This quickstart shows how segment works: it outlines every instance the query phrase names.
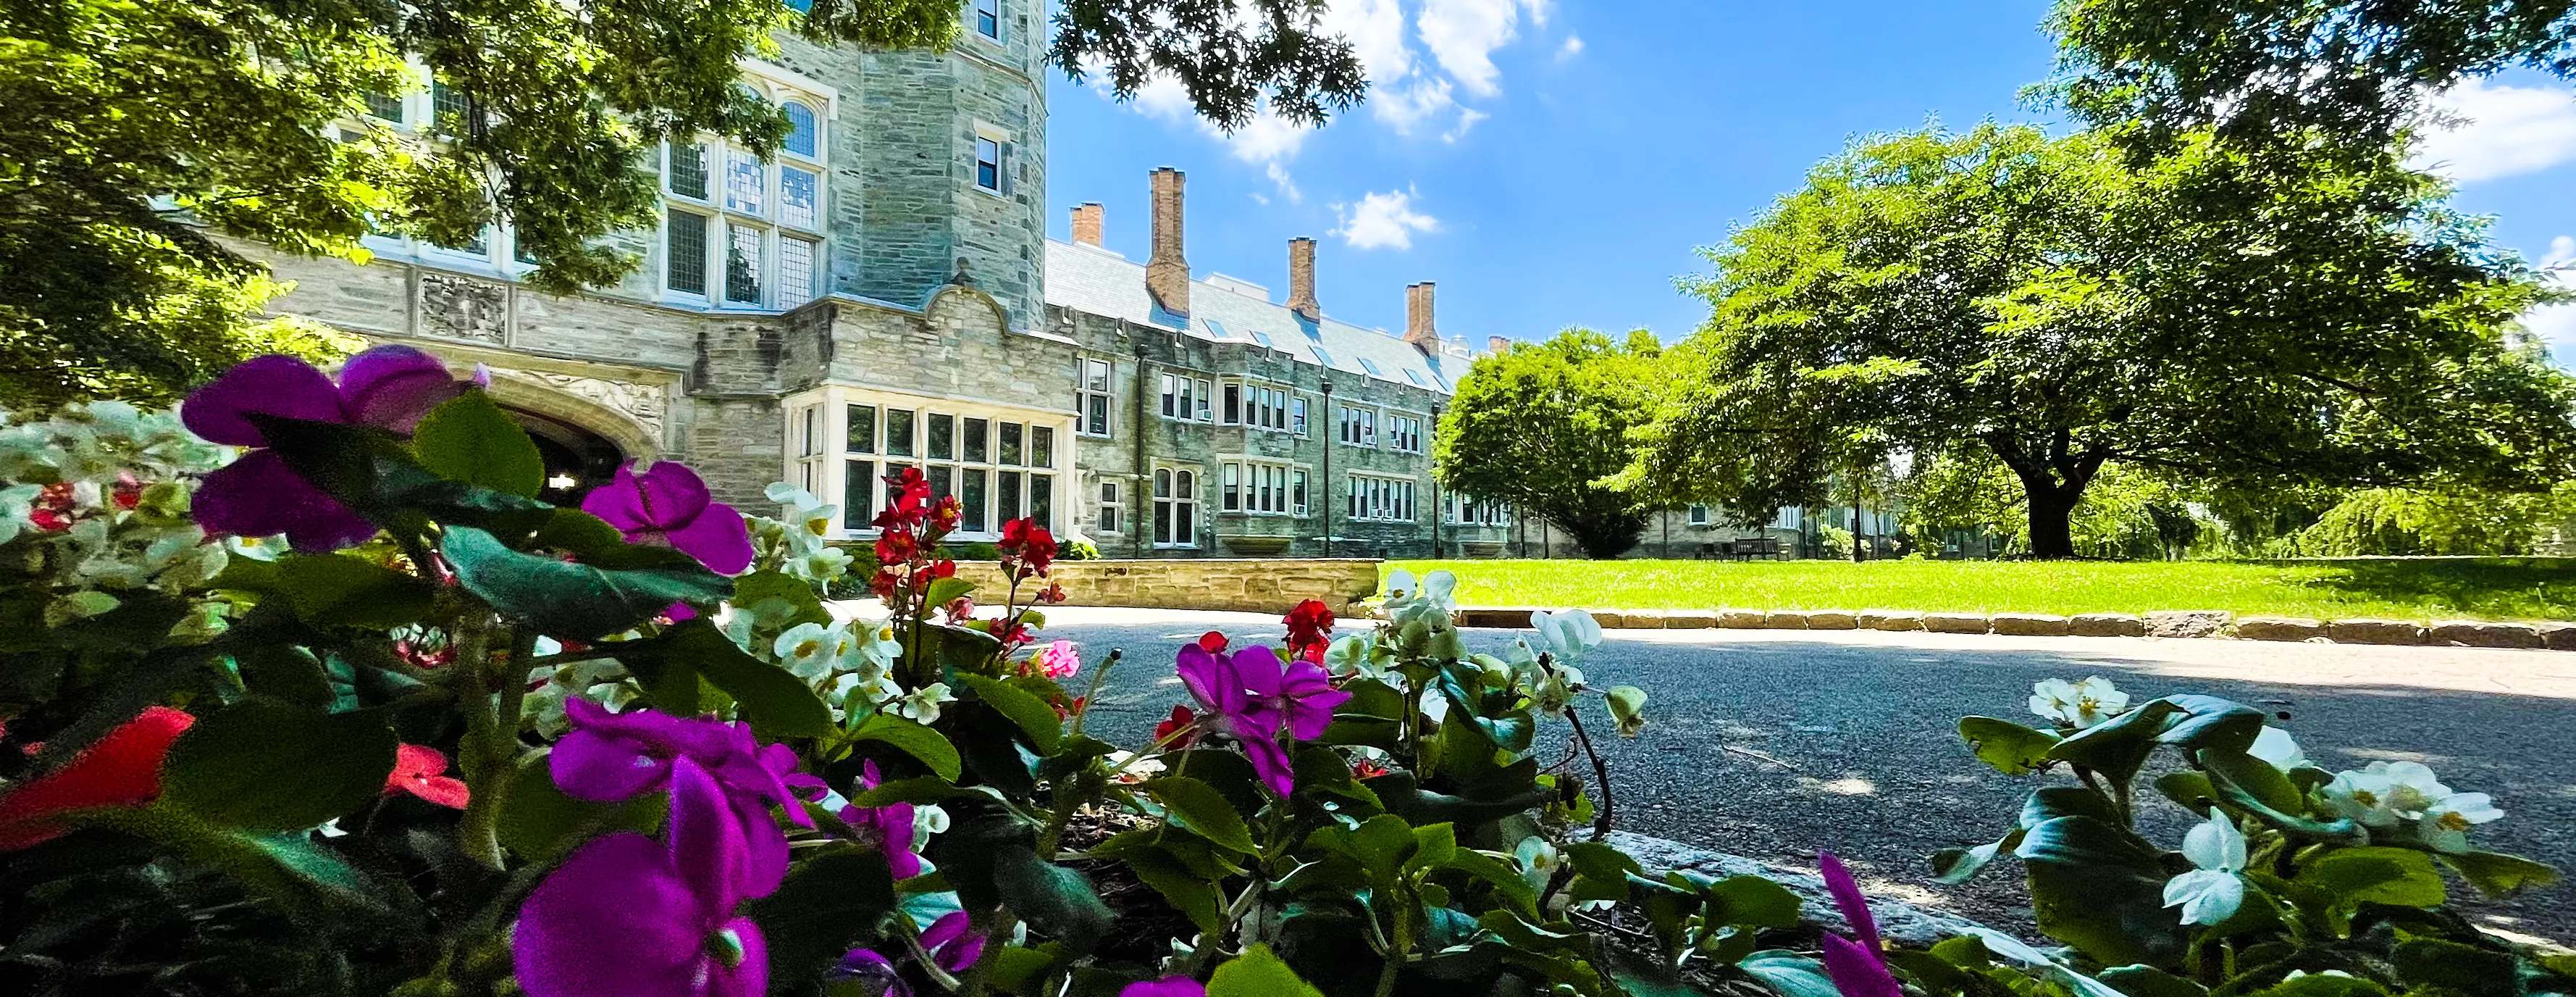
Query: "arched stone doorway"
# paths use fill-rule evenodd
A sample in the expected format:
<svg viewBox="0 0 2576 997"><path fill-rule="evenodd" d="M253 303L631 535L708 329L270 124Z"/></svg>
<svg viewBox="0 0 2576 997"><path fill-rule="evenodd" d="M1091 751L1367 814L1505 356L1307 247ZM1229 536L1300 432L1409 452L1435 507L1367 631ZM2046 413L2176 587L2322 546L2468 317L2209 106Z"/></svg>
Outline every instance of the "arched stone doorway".
<svg viewBox="0 0 2576 997"><path fill-rule="evenodd" d="M612 479L616 469L630 458L623 448L603 435L567 421L520 408L505 406L505 412L530 435L544 460L547 481L539 499L561 506L577 505L584 493Z"/></svg>

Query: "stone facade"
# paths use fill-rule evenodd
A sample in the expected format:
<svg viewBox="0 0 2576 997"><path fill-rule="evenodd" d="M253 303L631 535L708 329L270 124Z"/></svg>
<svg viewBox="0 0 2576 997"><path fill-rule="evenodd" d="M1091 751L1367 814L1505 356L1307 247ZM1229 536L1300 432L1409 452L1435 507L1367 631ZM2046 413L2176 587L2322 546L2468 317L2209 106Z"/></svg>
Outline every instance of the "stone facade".
<svg viewBox="0 0 2576 997"><path fill-rule="evenodd" d="M1065 605L1244 611L1278 614L1306 599L1323 600L1338 613L1353 611L1351 605L1376 593L1380 562L1372 559L1210 558L1191 559L1059 561L1052 567L1052 579L1063 584L1069 597ZM960 563L958 576L997 598L1009 585L992 562Z"/></svg>
<svg viewBox="0 0 2576 997"><path fill-rule="evenodd" d="M658 228L610 238L644 265L617 285L561 297L525 285L506 222L465 248L370 236L368 264L249 251L295 285L277 307L381 341L423 345L466 369L480 362L494 371L493 394L538 437L563 500L632 459L674 459L697 467L721 499L756 510L767 482L787 479L844 508L842 538L865 538L887 472L917 467L969 510L958 540L991 539L1004 519L1031 514L1114 555L1138 557L1409 556L1500 550L1500 516L1476 502L1457 507L1478 524L1446 524L1426 453L1438 414L1473 353L1430 332L1430 284L1408 288L1410 327L1403 335L1336 322L1312 298L1313 242L1304 241L1296 309L1241 280L1191 272L1182 254L1182 175L1158 170L1157 256L1170 307L1147 294L1145 268L1099 248L1096 205L1070 245L1045 239L1044 9L1034 0L1001 0L990 36L969 6L961 40L947 52L863 52L781 35L774 58L744 62L745 84L808 123L767 163L712 139L666 147L651 165L666 199ZM425 92L394 114L350 127L415 127L431 113ZM1363 439L1336 443L1336 410L1353 405L1371 422ZM1166 377L1191 386L1187 417L1164 417ZM1100 402L1080 394L1094 371L1104 374ZM1292 395L1306 431L1284 424ZM1082 417L1085 403L1106 409L1098 425ZM1158 470L1167 493L1156 529Z"/></svg>

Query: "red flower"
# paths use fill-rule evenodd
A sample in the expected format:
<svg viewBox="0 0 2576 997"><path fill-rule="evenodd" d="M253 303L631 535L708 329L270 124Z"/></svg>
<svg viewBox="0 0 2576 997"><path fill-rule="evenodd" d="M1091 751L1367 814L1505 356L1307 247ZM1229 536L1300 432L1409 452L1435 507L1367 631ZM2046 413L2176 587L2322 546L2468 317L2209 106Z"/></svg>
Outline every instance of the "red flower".
<svg viewBox="0 0 2576 997"><path fill-rule="evenodd" d="M1196 716L1188 706L1177 705L1173 707L1169 718L1158 725L1155 731L1155 739L1158 743L1195 724ZM1172 742L1172 746L1177 747L1185 745L1195 738L1184 737L1180 740Z"/></svg>
<svg viewBox="0 0 2576 997"><path fill-rule="evenodd" d="M930 487L918 468L907 467L897 474L885 476L890 499L888 506L873 521L873 525L886 530L903 529L918 525L924 517L924 511L929 499Z"/></svg>
<svg viewBox="0 0 2576 997"><path fill-rule="evenodd" d="M1386 775L1389 770L1366 759L1356 759L1351 767L1354 778L1363 780Z"/></svg>
<svg viewBox="0 0 2576 997"><path fill-rule="evenodd" d="M1202 649L1212 654L1223 653L1228 646L1228 638L1219 631L1209 631L1201 636L1196 643Z"/></svg>
<svg viewBox="0 0 2576 997"><path fill-rule="evenodd" d="M469 789L462 780L442 775L449 765L446 757L435 749L402 743L398 748L395 765L383 792L403 791L439 806L463 809L469 801Z"/></svg>
<svg viewBox="0 0 2576 997"><path fill-rule="evenodd" d="M111 494L114 505L120 509L130 510L137 507L143 487L139 480L131 472L120 471Z"/></svg>
<svg viewBox="0 0 2576 997"><path fill-rule="evenodd" d="M1049 530L1032 519L1022 518L1003 523L1001 540L996 546L1004 556L1005 570L1011 571L1011 562L1024 563L1030 575L1045 576L1058 552L1058 546ZM1014 573L1016 578L1027 576Z"/></svg>
<svg viewBox="0 0 2576 997"><path fill-rule="evenodd" d="M1309 599L1301 602L1282 619L1287 628L1286 642L1292 650L1302 650L1309 646L1326 644L1335 623L1335 617L1328 605L1320 600Z"/></svg>
<svg viewBox="0 0 2576 997"><path fill-rule="evenodd" d="M0 851L23 849L57 837L69 829L59 818L68 812L99 807L144 805L158 797L160 764L175 739L193 723L194 716L169 707L154 706L109 733L61 769L26 782L0 800Z"/></svg>
<svg viewBox="0 0 2576 997"><path fill-rule="evenodd" d="M1061 582L1051 582L1047 588L1039 592L1035 597L1036 601L1042 604L1051 605L1061 604L1069 598Z"/></svg>

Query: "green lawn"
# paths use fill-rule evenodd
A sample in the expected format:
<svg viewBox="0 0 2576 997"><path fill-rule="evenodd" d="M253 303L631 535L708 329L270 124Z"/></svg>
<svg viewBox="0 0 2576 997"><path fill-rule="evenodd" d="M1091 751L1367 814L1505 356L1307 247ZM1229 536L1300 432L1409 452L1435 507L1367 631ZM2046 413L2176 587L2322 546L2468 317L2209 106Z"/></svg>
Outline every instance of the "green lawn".
<svg viewBox="0 0 2576 997"><path fill-rule="evenodd" d="M2224 608L2242 615L2422 619L2449 617L2576 621L2576 559L2379 559L2291 564L2205 561L2169 562L1805 561L1776 562L1515 560L1389 562L1418 574L1443 567L1457 574L1459 605L1642 609L1668 608L1850 609L1888 608L1951 611L2074 613Z"/></svg>

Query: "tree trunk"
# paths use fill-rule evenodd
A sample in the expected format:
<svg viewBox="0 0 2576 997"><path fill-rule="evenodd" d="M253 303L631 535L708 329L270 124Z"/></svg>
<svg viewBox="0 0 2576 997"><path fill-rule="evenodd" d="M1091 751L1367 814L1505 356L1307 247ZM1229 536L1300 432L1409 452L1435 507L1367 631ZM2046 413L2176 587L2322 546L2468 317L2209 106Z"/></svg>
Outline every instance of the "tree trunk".
<svg viewBox="0 0 2576 997"><path fill-rule="evenodd" d="M2026 488L2026 503L2029 513L2030 552L2033 557L2043 559L2066 559L2075 556L2071 535L2071 513L2081 491L2031 486Z"/></svg>

